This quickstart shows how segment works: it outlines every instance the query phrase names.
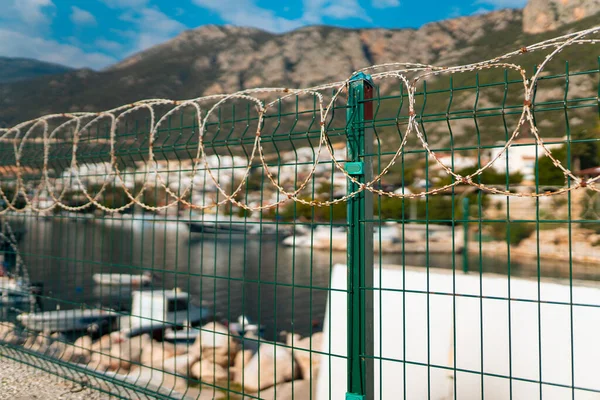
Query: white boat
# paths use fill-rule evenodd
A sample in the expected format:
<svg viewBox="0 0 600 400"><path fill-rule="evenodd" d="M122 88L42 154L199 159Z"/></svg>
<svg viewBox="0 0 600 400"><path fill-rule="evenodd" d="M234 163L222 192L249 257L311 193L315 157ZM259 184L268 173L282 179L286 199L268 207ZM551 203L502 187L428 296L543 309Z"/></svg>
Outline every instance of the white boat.
<svg viewBox="0 0 600 400"><path fill-rule="evenodd" d="M69 310L61 310L32 313L24 313L17 316L17 320L26 328L32 331L65 332L78 331L100 330L107 332L115 329L119 314L111 310L91 309L73 309Z"/></svg>
<svg viewBox="0 0 600 400"><path fill-rule="evenodd" d="M130 274L108 273L101 273L93 274L93 279L97 284L104 285L109 285L132 286L139 287L147 285L151 283L153 278L152 273L146 272L140 275Z"/></svg>
<svg viewBox="0 0 600 400"><path fill-rule="evenodd" d="M208 320L212 314L208 308L200 307L195 305L190 302L189 294L178 289L168 290L132 291L132 310L131 315L120 318L120 329L127 336L135 336L144 333L191 326L198 325Z"/></svg>
<svg viewBox="0 0 600 400"><path fill-rule="evenodd" d="M61 310L32 313L24 313L16 317L27 329L34 331L65 332L76 331L101 332L108 332L119 329L127 336L135 336L145 333L199 324L208 319L211 314L208 309L195 306L189 303L189 294L176 290L156 290L152 291L132 291L132 313L125 316L112 310L94 309L81 309Z"/></svg>
<svg viewBox="0 0 600 400"><path fill-rule="evenodd" d="M0 305L7 307L18 307L27 304L31 304L35 302L28 286L24 283L8 277L0 277Z"/></svg>
<svg viewBox="0 0 600 400"><path fill-rule="evenodd" d="M1 247L5 248L10 248L15 255L16 263L15 274L9 274L5 267L5 253L0 250L0 304L5 310L11 307L18 308L28 305L29 310L33 311L36 300L33 294L26 267L21 257L17 244L17 237L8 223L4 221L2 232L0 232L0 239Z"/></svg>
<svg viewBox="0 0 600 400"><path fill-rule="evenodd" d="M312 247L316 249L329 249L330 247L335 250L345 248L346 244L346 229L339 227L317 226L312 230L305 233L287 237L281 242L286 246L301 248L308 248Z"/></svg>
<svg viewBox="0 0 600 400"><path fill-rule="evenodd" d="M192 219L186 222L191 233L200 233L212 237L216 235L221 235L251 238L283 238L293 234L293 227L285 224L278 224L271 221L252 218L242 218L234 216L223 216L211 214L203 215L192 215Z"/></svg>
<svg viewBox="0 0 600 400"><path fill-rule="evenodd" d="M233 322L229 324L229 329L233 332L237 333L241 336L243 336L247 333L251 333L261 337L264 335L264 327L265 326L251 323L247 317L242 315L238 318L237 322Z"/></svg>
<svg viewBox="0 0 600 400"><path fill-rule="evenodd" d="M347 247L347 234L346 229L337 227L317 226L309 233L286 237L282 242L282 245L299 248L311 248L321 250L346 251ZM400 224L394 224L392 225L383 225L374 227L373 232L373 243L375 251L386 253L399 253L403 251L402 233ZM414 231L407 224L404 232L405 242L409 242L411 238L415 235ZM404 251L414 252L414 245ZM421 243L426 243L425 237Z"/></svg>
<svg viewBox="0 0 600 400"><path fill-rule="evenodd" d="M200 333L202 332L200 328L184 327L183 329L177 330L170 330L165 333L164 340L173 343L190 344L194 342ZM242 315L238 319L238 321L227 324L231 332L241 337L248 333L251 333L260 337L263 337L264 331L264 326L250 323L246 317Z"/></svg>
<svg viewBox="0 0 600 400"><path fill-rule="evenodd" d="M187 327L179 330L174 330L170 329L166 332L164 336L164 340L168 342L180 344L192 344L196 339L200 333L202 329L198 328Z"/></svg>
<svg viewBox="0 0 600 400"><path fill-rule="evenodd" d="M64 215L67 218L72 222L87 222L93 219L94 219L94 215L90 213L67 212L66 212Z"/></svg>

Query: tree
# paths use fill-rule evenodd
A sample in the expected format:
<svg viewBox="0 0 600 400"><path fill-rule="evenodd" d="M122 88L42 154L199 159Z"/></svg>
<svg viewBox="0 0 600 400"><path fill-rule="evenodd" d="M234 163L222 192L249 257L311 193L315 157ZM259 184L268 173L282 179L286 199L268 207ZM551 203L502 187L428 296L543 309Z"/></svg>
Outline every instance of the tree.
<svg viewBox="0 0 600 400"><path fill-rule="evenodd" d="M489 167L480 174L472 178L476 182L480 179L481 183L491 185L505 185L507 182L507 175L504 173L496 171L490 167ZM517 184L521 183L523 179L523 175L518 171L508 175L508 184ZM462 176L468 176L474 173L478 168L474 166L461 169L457 173ZM441 184L444 185L451 183L453 177L447 176L442 179Z"/></svg>
<svg viewBox="0 0 600 400"><path fill-rule="evenodd" d="M265 180L269 180L268 179L265 173L264 177L262 172L257 170L257 168L253 168L247 178L246 185L248 191L251 192L258 191L262 190Z"/></svg>
<svg viewBox="0 0 600 400"><path fill-rule="evenodd" d="M565 168L569 168L576 171L594 167L600 165L600 147L597 141L597 133L591 132L587 130L582 130L573 133L571 136L570 154L571 166L567 164L567 145L564 145L559 148L552 151L553 157L560 161ZM536 164L536 170L539 171L538 176L539 185L564 185L566 179L562 171L556 166L550 158L546 156L541 156Z"/></svg>
<svg viewBox="0 0 600 400"><path fill-rule="evenodd" d="M501 241L508 241L512 245L518 245L523 240L529 237L535 230L535 225L531 223L511 222L508 223L504 222L499 223L491 223L491 233L494 239ZM510 226L510 232L508 232L507 226Z"/></svg>
<svg viewBox="0 0 600 400"><path fill-rule="evenodd" d="M539 185L548 185L563 186L565 183L565 177L562 171L556 166L550 158L546 156L541 156L536 163L536 172ZM566 146L561 146L561 147L552 151L552 155L564 165L566 165L567 154L566 153Z"/></svg>
<svg viewBox="0 0 600 400"><path fill-rule="evenodd" d="M24 196L20 192L15 200L15 187L2 186L2 191L9 202L13 203L13 206L18 209L24 209L27 205ZM6 203L4 199L0 198L1 208L3 209L7 207ZM14 203L13 201L14 198Z"/></svg>
<svg viewBox="0 0 600 400"><path fill-rule="evenodd" d="M404 199L404 208L402 199L394 198L390 198L386 196L382 196L380 202L375 199L374 203L374 215L379 216L385 220L407 221L411 218L415 218L420 221L427 220L443 224L449 224L462 218L462 196L436 195L430 195L426 198ZM489 200L487 196L473 192L468 194L471 204L478 204L480 201L484 209L487 205ZM473 218L479 218L476 214L470 216ZM411 215L411 211L414 211L415 215Z"/></svg>
<svg viewBox="0 0 600 400"><path fill-rule="evenodd" d="M572 134L571 138L575 143L571 143L571 157L573 161L573 165L577 165L581 169L585 169L595 167L600 164L599 155L599 147L597 141L597 136L587 130L583 130Z"/></svg>
<svg viewBox="0 0 600 400"><path fill-rule="evenodd" d="M345 221L347 213L347 206L346 202L337 203L328 207L313 207L304 203L290 201L283 205L278 213L278 217L286 221L292 221L296 219L311 221L325 222L338 221ZM305 200L310 200L310 198L305 198Z"/></svg>

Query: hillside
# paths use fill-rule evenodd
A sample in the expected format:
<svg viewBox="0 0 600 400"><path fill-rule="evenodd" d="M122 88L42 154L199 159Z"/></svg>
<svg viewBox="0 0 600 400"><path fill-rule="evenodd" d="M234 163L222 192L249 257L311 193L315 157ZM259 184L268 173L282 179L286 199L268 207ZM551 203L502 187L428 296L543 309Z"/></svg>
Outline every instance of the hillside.
<svg viewBox="0 0 600 400"><path fill-rule="evenodd" d="M133 56L105 71L97 72L86 70L74 71L67 74L0 86L0 98L3 102L0 112L0 124L9 125L49 112L104 109L145 98L189 98L217 92L231 92L244 88L266 85L283 85L293 87L301 87L345 78L356 69L376 63L402 60L432 63L459 63L461 57L453 52L459 48L461 54L468 53L466 46L482 37L486 30L509 31L519 30L521 22L521 11L505 10L481 16L455 19L427 25L417 30L406 29L398 30L373 29L351 30L322 26L308 27L280 35L272 34L256 29L222 26L206 26L185 32L172 40ZM30 107L22 107L26 102Z"/></svg>
<svg viewBox="0 0 600 400"><path fill-rule="evenodd" d="M394 61L417 62L440 65L454 65L484 60L522 46L576 30L584 29L598 23L598 15L581 14L575 21L558 19L554 22L559 28L538 33L524 33L524 26L530 26L532 22L524 20L523 10L502 10L486 14L453 19L428 24L418 29L345 29L323 26L307 27L279 35L255 29L227 26L205 26L184 32L174 39L131 57L104 71L78 70L59 75L41 77L28 81L0 84L0 126L10 126L46 113L72 111L98 111L145 98L162 98L185 99L209 94L233 92L245 88L264 86L304 87L347 78L356 69L369 65ZM561 54L562 59L570 59L572 71L597 68L596 56L600 54L599 44L586 47L574 47ZM447 96L430 96L426 112L445 112L448 101ZM596 84L592 76L571 80L571 93L584 92ZM496 102L502 98L502 90L498 88L481 92L481 104ZM543 54L524 55L517 61L530 72ZM453 77L453 86L472 85L474 77L466 75ZM482 80L503 80L503 72L496 70L482 73ZM554 83L541 90L540 98L551 98L556 87ZM387 81L380 86L383 94L397 89L397 84ZM429 88L448 87L448 78L430 83ZM564 71L564 63L558 57L551 67ZM460 99L465 108L473 107L471 99L466 97ZM469 134L473 127L462 126L458 133ZM509 94L508 99L518 101L519 94ZM432 134L447 128L432 126ZM530 4L542 1L532 0Z"/></svg>
<svg viewBox="0 0 600 400"><path fill-rule="evenodd" d="M26 80L42 76L51 75L62 74L71 70L72 69L61 65L31 59L3 57L0 56L0 83L12 82Z"/></svg>
<svg viewBox="0 0 600 400"><path fill-rule="evenodd" d="M595 14L600 11L600 0L529 0L523 11L523 31L529 33L541 33L550 30L554 30L565 24L577 21Z"/></svg>

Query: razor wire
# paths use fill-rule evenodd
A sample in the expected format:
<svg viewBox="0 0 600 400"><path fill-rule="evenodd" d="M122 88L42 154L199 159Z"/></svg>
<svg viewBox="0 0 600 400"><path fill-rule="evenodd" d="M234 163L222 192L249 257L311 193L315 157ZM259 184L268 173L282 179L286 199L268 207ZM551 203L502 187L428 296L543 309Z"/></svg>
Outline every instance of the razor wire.
<svg viewBox="0 0 600 400"><path fill-rule="evenodd" d="M11 128L0 129L0 142L12 143L15 160L16 189L13 198L9 199L0 186L0 196L6 204L0 215L10 211L23 212L29 209L35 212L48 212L58 207L70 211L78 211L94 206L108 213L119 212L136 205L150 211L159 211L181 204L195 210L204 210L230 203L248 211L260 211L274 208L290 200L313 207L322 207L344 202L366 190L378 195L393 198L416 198L439 194L461 184L469 185L487 193L521 197L536 197L560 195L579 188L600 192L600 188L596 184L600 176L587 179L578 177L553 155L542 139L532 113L534 90L547 64L568 46L600 43L600 38L588 38L600 32L600 25L589 29L561 36L524 47L486 61L451 67L401 62L378 64L358 70L345 80L304 89L276 88L256 88L243 90L230 94L217 94L186 100L148 99L121 106L107 111L51 114L21 123ZM418 124L415 109L416 84L429 77L499 68L513 70L521 76L523 87L523 105L521 114L505 144L495 156L471 174L463 176L441 161L426 139ZM389 78L398 79L407 91L408 105L408 123L400 144L389 162L370 182L361 183L347 172L342 161L337 159L328 135L327 120L331 115L336 101L349 87L351 81L358 72L369 73L373 81ZM261 140L262 127L267 111L286 98L310 94L317 99L319 119L319 143L308 175L293 191L285 190L268 166ZM178 194L169 187L157 168L151 168L156 161L154 150L157 132L169 117L185 108L193 108L198 129L198 142L190 174L193 178L202 167L224 199L208 204L197 204L185 198L192 191L193 180ZM204 139L207 121L222 105L235 100L243 100L256 104L257 126L248 161L239 184L229 194L220 184L209 164ZM572 184L552 191L530 193L503 190L474 180L505 154L517 138L521 128L527 124L536 142L543 152ZM442 186L413 193L396 193L379 189L377 185L404 152L410 135L415 135L426 152L454 182ZM118 166L115 148L117 126L127 115L146 109L149 115L148 159L145 163L143 184L135 194L128 188ZM105 119L110 120L109 138L109 173L96 194L92 195L81 178L77 159L80 134ZM64 203L67 185L57 194L49 175L49 152L51 144L58 141L58 133L73 128L70 171L87 202L76 207ZM333 200L304 199L299 196L301 191L308 186L315 175L324 148L328 153L335 168L358 187L355 191ZM281 199L268 204L251 206L235 198L241 192L257 158L268 179L281 195ZM38 128L42 128L43 157L42 178L32 196L27 193L21 163L24 146L30 141L39 142L39 138L27 139ZM156 206L146 205L142 199L144 191L149 187L148 176L155 176L158 184L171 197L167 204ZM97 200L115 178L128 199L127 204L117 207L107 207ZM532 77L528 79L525 68L506 60L527 53L544 51L551 50L537 67ZM39 194L45 189L54 202L48 207L39 207L35 204L36 190ZM168 106L173 107L157 120L155 107ZM278 94L277 99L265 103L256 96ZM332 89L334 94L327 103L320 91ZM202 103L216 101L202 117ZM67 120L50 131L50 122L59 119ZM26 207L16 207L16 201L22 194ZM417 74L410 80L407 74Z"/></svg>

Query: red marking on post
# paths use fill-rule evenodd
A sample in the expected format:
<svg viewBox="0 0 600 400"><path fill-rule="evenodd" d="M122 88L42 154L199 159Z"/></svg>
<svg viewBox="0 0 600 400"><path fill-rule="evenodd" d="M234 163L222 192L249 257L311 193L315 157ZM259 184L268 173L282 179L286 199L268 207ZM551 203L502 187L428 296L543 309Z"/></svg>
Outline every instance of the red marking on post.
<svg viewBox="0 0 600 400"><path fill-rule="evenodd" d="M364 84L364 119L367 120L373 120L374 115L373 110L373 87L369 83L365 81Z"/></svg>

